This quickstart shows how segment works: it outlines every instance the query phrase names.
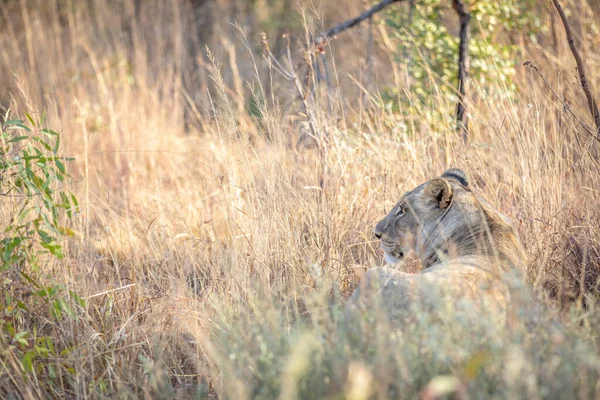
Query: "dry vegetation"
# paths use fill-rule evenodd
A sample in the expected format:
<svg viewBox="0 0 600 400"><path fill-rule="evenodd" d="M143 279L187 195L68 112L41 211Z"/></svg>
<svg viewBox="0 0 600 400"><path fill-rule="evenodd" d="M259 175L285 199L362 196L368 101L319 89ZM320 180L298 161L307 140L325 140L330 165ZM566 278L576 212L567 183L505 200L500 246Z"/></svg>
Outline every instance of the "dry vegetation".
<svg viewBox="0 0 600 400"><path fill-rule="evenodd" d="M133 1L33 1L3 2L0 29L0 103L15 115L48 113L47 125L62 133L63 152L72 157L70 189L78 196L82 212L70 224L76 235L65 241L65 259L50 260L37 271L39 282L64 285L86 300L73 318L52 319L43 303L29 303L29 312L14 320L17 330L29 332L28 347L39 337L50 337L57 351L26 372L19 343L0 342L0 397L17 398L143 396L158 398L193 396L200 398L384 398L434 396L445 388L461 397L596 398L600 397L600 320L596 306L600 268L599 143L551 92L551 87L588 126L591 122L560 25L555 45L549 32L536 44L523 34L520 54L515 54L517 94L507 98L503 82L486 87L470 84L470 142L466 146L450 122L430 120L437 107L452 107L452 99L439 95L426 113L404 117L381 105L380 89L405 85L403 71L394 60L394 36L381 25L374 27L373 61L367 64L368 37L365 26L343 35L326 51L331 82L316 86L309 102L319 138L313 140L294 84L285 80L261 58L260 31L264 28L272 45L285 50L285 41L275 40L281 29L266 25L268 18L280 20L281 9L265 6L247 18L237 2L218 2L210 32L199 38L191 26L188 1L146 1L136 17ZM424 316L396 330L370 316L358 337L347 337L339 318L340 308L366 268L384 262L371 230L402 192L454 165L465 170L476 187L514 222L529 256L529 283L552 298L543 317L502 331L482 320L479 326L464 326L458 317L443 324ZM322 1L318 7L287 19L292 33L291 55L303 79L302 28L318 29L364 10L359 0L342 10L334 1ZM563 5L580 17L579 35L592 86L600 91L598 14L574 1ZM28 282L0 271L1 296L17 296ZM0 220L7 224L15 203L2 200ZM550 87L522 63L531 60L545 76ZM531 307L524 295L514 307ZM235 17L241 27L227 24Z"/></svg>

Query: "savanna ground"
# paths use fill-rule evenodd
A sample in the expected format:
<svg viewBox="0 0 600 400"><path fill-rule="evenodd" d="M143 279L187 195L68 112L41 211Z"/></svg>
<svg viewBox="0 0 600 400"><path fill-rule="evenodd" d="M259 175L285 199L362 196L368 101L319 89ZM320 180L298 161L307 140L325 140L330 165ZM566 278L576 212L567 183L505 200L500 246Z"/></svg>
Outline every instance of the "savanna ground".
<svg viewBox="0 0 600 400"><path fill-rule="evenodd" d="M600 268L599 143L580 123L593 126L560 22L549 1L531 5L542 27L537 32L498 29L488 40L511 47L501 55L471 61L482 73L468 83L470 133L466 145L454 126L455 83L429 68L428 50L425 46L408 59L399 44L398 29L385 13L342 34L315 57L320 62L306 82L306 32L318 32L365 10L364 1L322 2L100 1L24 0L0 2L0 105L14 118L39 120L46 113L44 125L60 133L61 153L69 157L67 187L80 202L71 219L60 217L68 235L59 239L65 257L39 256L35 265L17 261L0 271L0 397L7 398L317 398L432 398L453 393L458 398L600 398L600 317L597 304ZM528 285L515 289L514 308L527 311L535 300L544 304L544 314L502 330L482 316L477 324L464 324L459 314L440 321L426 314L393 328L375 314L365 317L357 335L348 335L340 317L343 304L366 269L384 262L371 230L402 193L450 167L460 167L468 173L475 188L514 222L528 255ZM565 0L592 85L600 96L599 3ZM262 58L261 31L285 70L291 58L305 101L299 96L298 86ZM2 196L0 223L9 227L21 204L19 197ZM448 4L446 16L438 19L455 35L456 18ZM426 72L417 79L406 71L413 65ZM426 96L410 87L427 81ZM546 82L524 61L534 62ZM391 6L406 14L408 4ZM475 19L473 38L482 30Z"/></svg>

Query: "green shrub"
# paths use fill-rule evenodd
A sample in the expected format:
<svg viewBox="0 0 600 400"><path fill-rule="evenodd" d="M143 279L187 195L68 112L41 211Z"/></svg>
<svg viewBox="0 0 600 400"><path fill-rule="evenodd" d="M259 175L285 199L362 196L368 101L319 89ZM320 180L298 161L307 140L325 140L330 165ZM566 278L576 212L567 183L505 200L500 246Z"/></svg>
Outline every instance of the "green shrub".
<svg viewBox="0 0 600 400"><path fill-rule="evenodd" d="M39 264L40 258L49 255L63 259L63 250L58 239L65 235L70 236L73 232L61 224L61 210L70 219L74 213L78 213L78 204L75 196L66 189L69 178L64 162L71 160L59 155L60 135L51 129L42 128L44 118L37 122L28 114L26 114L30 127L22 120L10 120L7 112L1 127L0 146L0 196L4 198L3 205L11 213L5 226L0 246L2 261L0 273L12 267L22 273L24 267L36 268Z"/></svg>
<svg viewBox="0 0 600 400"><path fill-rule="evenodd" d="M44 116L37 122L27 113L27 120L10 119L8 112L1 121L0 148L0 192L3 227L0 243L0 252L2 259L0 266L0 286L2 293L0 300L0 384L3 376L11 376L8 388L21 379L23 383L42 379L57 384L64 374L75 374L74 369L63 359L72 351L70 347L57 348L55 343L57 331L49 332L49 325L40 321L56 323L64 319L77 320L77 307L84 307L84 301L75 293L60 285L52 284L48 287L42 283L44 276L43 265L65 256L61 240L74 234L65 223L78 213L78 201L67 189L70 179L64 163L71 160L60 155L60 135L51 129L43 128ZM14 376L16 364L21 375Z"/></svg>
<svg viewBox="0 0 600 400"><path fill-rule="evenodd" d="M327 307L326 293L308 296L303 299L308 309L300 315L295 310L274 299L252 300L262 312L243 314L232 312L237 306L215 303L220 319L214 323L214 335L218 351L217 361L225 385L223 389L227 398L236 398L242 392L251 398L333 398L440 398L426 395L457 393L459 398L571 398L576 392L583 398L594 398L600 377L597 330L600 326L600 319L588 317L596 310L574 308L565 323L559 322L556 313L549 308L539 308L539 303L529 295L529 288L518 284L513 289L519 318L506 326L500 326L480 314L466 314L458 308L452 309L445 308L439 313L419 312L391 327L376 309L372 309L351 327L347 326L338 304ZM587 319L586 325L576 323L585 315Z"/></svg>
<svg viewBox="0 0 600 400"><path fill-rule="evenodd" d="M456 91L457 83L459 38L448 31L449 22L455 13L450 2L437 0L415 1L411 19L406 11L398 8L390 7L386 15L386 23L391 27L398 42L397 62L405 67L408 79L406 87L386 89L383 94L384 103L405 115L419 114L430 125L443 120L450 123L454 116L454 109L457 99ZM508 40L496 40L499 35L510 36L511 33L526 31L530 36L534 36L544 28L538 15L533 12L534 2L527 0L512 0L507 2L479 1L468 4L471 13L469 55L469 80L471 87L476 87L488 97L492 96L501 97L513 96L517 88L511 79L515 72L517 47ZM491 87L496 88L501 87L502 91L489 92Z"/></svg>

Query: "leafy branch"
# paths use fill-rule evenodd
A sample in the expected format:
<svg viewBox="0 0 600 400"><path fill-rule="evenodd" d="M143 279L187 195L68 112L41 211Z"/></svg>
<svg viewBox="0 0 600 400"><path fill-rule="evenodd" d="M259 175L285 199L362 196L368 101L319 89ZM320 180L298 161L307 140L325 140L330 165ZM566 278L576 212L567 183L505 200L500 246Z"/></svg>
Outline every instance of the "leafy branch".
<svg viewBox="0 0 600 400"><path fill-rule="evenodd" d="M4 223L3 235L0 241L0 273L16 267L20 273L25 265L36 267L40 255L49 254L58 258L63 258L63 250L58 240L63 236L69 236L74 233L60 222L63 211L69 220L79 209L76 197L65 189L69 177L65 164L72 159L59 155L60 135L51 129L43 128L44 116L37 122L31 115L25 114L28 120L10 119L8 111L0 124L0 194L5 200L2 205L7 208L10 219Z"/></svg>

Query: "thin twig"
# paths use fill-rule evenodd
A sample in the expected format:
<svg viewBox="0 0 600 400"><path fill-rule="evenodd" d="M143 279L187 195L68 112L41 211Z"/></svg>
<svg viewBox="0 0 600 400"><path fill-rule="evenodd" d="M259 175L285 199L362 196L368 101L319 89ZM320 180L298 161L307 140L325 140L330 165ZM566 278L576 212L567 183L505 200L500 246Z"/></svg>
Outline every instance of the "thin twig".
<svg viewBox="0 0 600 400"><path fill-rule="evenodd" d="M108 290L85 297L82 299L86 299L85 300L97 297L114 292L123 290L128 288L133 287L137 284L134 283L126 285L116 288Z"/></svg>
<svg viewBox="0 0 600 400"><path fill-rule="evenodd" d="M456 109L456 114L457 128L461 130L463 134L463 140L466 142L468 135L468 123L466 109L466 87L468 72L468 56L469 34L469 29L470 13L462 0L453 0L453 7L459 16L460 20L460 37L459 50L458 73L458 93L459 97Z"/></svg>
<svg viewBox="0 0 600 400"><path fill-rule="evenodd" d="M405 0L384 0L379 3L375 5L371 8L358 16L352 19L346 21L328 30L324 33L324 37L321 35L319 42L326 40L358 24L364 20L369 18L374 14L382 10L388 6L394 3L403 1Z"/></svg>
<svg viewBox="0 0 600 400"><path fill-rule="evenodd" d="M332 96L331 91L332 86L331 85L331 79L330 74L328 69L327 58L324 52L319 52L316 57L321 60L321 65L323 69L323 73L326 85L327 90L328 110L331 116L333 112Z"/></svg>
<svg viewBox="0 0 600 400"><path fill-rule="evenodd" d="M261 42L263 45L263 57L275 71L282 75L286 79L290 81L294 79L293 75L287 72L285 68L277 59L270 49L266 36L266 33L263 32L261 35ZM284 35L287 40L288 35Z"/></svg>
<svg viewBox="0 0 600 400"><path fill-rule="evenodd" d="M272 68L286 79L294 83L296 90L301 101L307 118L310 132L309 136L314 139L320 148L322 144L322 139L317 126L315 114L308 99L309 91L309 79L308 75L306 85L303 86L294 67L291 52L290 39L290 35L285 35L286 43L286 54L287 68L281 63L277 59L271 51L265 33L262 34L263 56L268 63L270 68Z"/></svg>
<svg viewBox="0 0 600 400"><path fill-rule="evenodd" d="M584 63L575 45L575 41L566 16L562 7L557 0L553 0L553 3L559 14L564 26L569 46L575 60L579 74L580 83L586 96L590 112L594 120L598 134L600 135L600 114L598 110L597 103L593 95L592 90L586 76Z"/></svg>

